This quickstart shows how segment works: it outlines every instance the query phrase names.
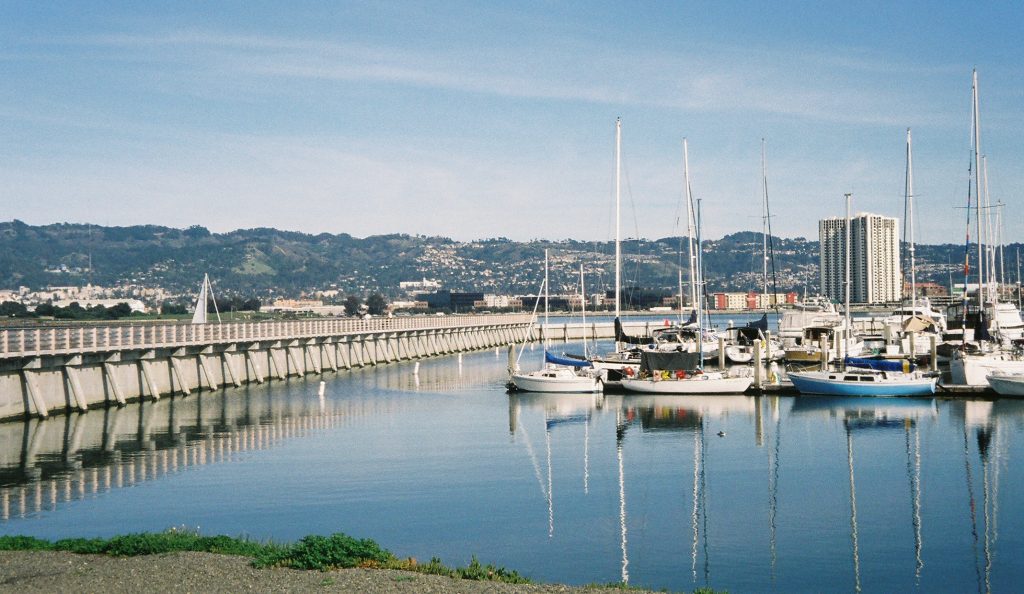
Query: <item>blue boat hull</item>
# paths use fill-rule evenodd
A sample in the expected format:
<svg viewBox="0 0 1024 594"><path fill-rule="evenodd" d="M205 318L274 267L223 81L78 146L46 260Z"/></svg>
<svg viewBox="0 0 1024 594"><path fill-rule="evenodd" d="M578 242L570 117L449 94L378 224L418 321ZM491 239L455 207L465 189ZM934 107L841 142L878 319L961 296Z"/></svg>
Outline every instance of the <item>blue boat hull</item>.
<svg viewBox="0 0 1024 594"><path fill-rule="evenodd" d="M816 372L809 373L790 373L789 378L800 393L845 396L924 396L934 394L936 378L910 378L906 379L874 382L831 380L824 377L816 377Z"/></svg>

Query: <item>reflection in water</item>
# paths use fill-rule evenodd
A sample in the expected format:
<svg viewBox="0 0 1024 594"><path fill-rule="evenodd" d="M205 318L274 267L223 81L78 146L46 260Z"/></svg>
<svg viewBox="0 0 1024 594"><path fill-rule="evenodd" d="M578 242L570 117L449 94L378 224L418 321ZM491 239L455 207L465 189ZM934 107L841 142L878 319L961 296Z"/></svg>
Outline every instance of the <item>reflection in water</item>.
<svg viewBox="0 0 1024 594"><path fill-rule="evenodd" d="M186 398L165 399L86 413L0 424L0 444L11 445L20 442L20 447L4 447L0 459L0 519L5 521L56 509L58 505L117 488L128 487L197 466L232 461L238 452L266 449L283 441L308 435L312 431L335 427L349 411L339 412L322 399L299 398L264 387L232 393L207 393Z"/></svg>
<svg viewBox="0 0 1024 594"><path fill-rule="evenodd" d="M621 412L617 410L616 435L616 448L618 475L619 503L620 537L622 558L621 569L621 582L625 584L629 583L627 540L626 502L625 495L625 481L623 447L626 426L621 417Z"/></svg>
<svg viewBox="0 0 1024 594"><path fill-rule="evenodd" d="M554 538L554 509L551 431L561 426L583 424L584 428L584 457L583 462L584 492L589 494L589 428L592 411L603 406L604 395L600 394L547 394L526 392L509 394L509 433L514 437L517 432L522 432L526 448L542 493L546 501L548 510L548 538ZM520 409L524 405L542 408L544 414L545 444L546 483L526 425L519 424Z"/></svg>
<svg viewBox="0 0 1024 594"><path fill-rule="evenodd" d="M922 553L921 518L921 465L920 434L918 424L913 422L913 448L911 444L911 424L906 425L907 472L912 504L912 523L914 532L915 566L915 584L919 585L921 573L924 565Z"/></svg>
<svg viewBox="0 0 1024 594"><path fill-rule="evenodd" d="M854 472L853 447L852 435L848 424L846 430L847 451L849 474L851 519L851 533L855 587L856 592L861 592L857 520L856 495Z"/></svg>
<svg viewBox="0 0 1024 594"><path fill-rule="evenodd" d="M777 558L776 545L776 521L778 506L778 487L780 460L781 438L781 417L779 413L779 397L770 397L769 403L775 423L774 430L775 435L774 447L768 450L769 472L768 486L769 490L769 511L768 515L769 529L770 563L771 580L774 584ZM757 409L760 413L760 405Z"/></svg>
<svg viewBox="0 0 1024 594"><path fill-rule="evenodd" d="M341 373L319 392L320 378L284 382L0 426L0 531L63 537L118 529L119 508L89 503L106 490L145 482L146 488L116 494L137 512L124 530L147 530L215 516L218 530L284 540L330 528L379 539L407 555L436 554L446 562L461 563L470 553L527 571L539 581L582 583L620 581L649 588L688 591L704 586L733 591L1011 591L1024 577L1018 540L999 536L999 521L1020 524L1020 505L1000 506L999 492L1020 493L1024 480L1017 466L1006 466L1014 443L1024 434L1024 402L919 399L710 396L505 395L505 358L487 352L456 359L433 359ZM203 497L166 506L143 507L154 497L179 491L197 480L153 481L194 466L222 461L214 481L203 481ZM223 503L258 479L261 492L245 494L236 509L222 510ZM269 448L259 455L237 456L237 451ZM271 447L304 435L304 442ZM449 537L438 539L440 522ZM510 472L495 472L518 460Z"/></svg>

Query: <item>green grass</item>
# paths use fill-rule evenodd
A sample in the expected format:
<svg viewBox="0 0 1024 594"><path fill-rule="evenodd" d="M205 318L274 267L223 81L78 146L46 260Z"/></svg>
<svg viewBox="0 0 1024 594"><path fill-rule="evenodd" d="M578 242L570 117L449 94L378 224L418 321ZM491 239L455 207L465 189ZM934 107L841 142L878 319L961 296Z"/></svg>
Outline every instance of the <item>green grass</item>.
<svg viewBox="0 0 1024 594"><path fill-rule="evenodd" d="M203 536L193 530L174 528L158 533L137 533L105 538L74 538L52 541L26 536L0 536L0 550L15 551L66 551L82 554L99 554L115 556L139 556L184 551L205 552L249 557L254 567L285 567L297 569L324 571L337 568L365 567L395 569L467 579L517 583L531 583L528 579L514 571L488 564L483 566L474 556L469 566L452 568L444 565L436 557L426 564L420 564L414 559L399 559L370 539L356 539L339 532L328 536L310 535L293 544L262 543L245 537Z"/></svg>

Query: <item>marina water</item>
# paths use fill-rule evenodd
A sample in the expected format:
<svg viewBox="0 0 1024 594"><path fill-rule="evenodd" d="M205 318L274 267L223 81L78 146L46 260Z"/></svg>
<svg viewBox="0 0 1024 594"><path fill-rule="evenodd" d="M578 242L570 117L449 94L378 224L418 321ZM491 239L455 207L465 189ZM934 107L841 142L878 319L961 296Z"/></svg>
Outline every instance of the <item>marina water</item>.
<svg viewBox="0 0 1024 594"><path fill-rule="evenodd" d="M283 541L336 532L376 540L399 556L464 565L473 557L514 569L537 581L579 584L616 582L684 592L704 585L733 592L1016 591L1024 578L1022 445L1024 401L1000 400L708 396L549 395L505 394L507 353L490 351L338 373L314 376L0 426L0 532L50 538L102 536L183 527L203 532ZM541 365L540 348L525 353L521 366Z"/></svg>

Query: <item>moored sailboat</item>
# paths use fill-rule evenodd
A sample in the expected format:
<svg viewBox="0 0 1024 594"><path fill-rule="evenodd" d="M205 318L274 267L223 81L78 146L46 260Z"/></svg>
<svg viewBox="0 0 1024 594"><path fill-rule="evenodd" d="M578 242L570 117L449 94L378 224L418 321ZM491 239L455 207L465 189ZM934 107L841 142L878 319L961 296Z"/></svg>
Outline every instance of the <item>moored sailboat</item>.
<svg viewBox="0 0 1024 594"><path fill-rule="evenodd" d="M910 396L934 394L937 377L926 376L914 370L912 362L896 361L878 361L871 359L856 359L846 356L843 362L843 369L836 371L827 370L799 372L791 372L787 375L800 393L842 396L878 396L889 395ZM845 309L846 327L850 328L850 207L851 193L846 195L845 259ZM849 343L849 331L845 340Z"/></svg>

